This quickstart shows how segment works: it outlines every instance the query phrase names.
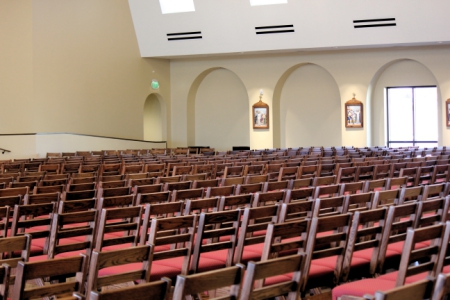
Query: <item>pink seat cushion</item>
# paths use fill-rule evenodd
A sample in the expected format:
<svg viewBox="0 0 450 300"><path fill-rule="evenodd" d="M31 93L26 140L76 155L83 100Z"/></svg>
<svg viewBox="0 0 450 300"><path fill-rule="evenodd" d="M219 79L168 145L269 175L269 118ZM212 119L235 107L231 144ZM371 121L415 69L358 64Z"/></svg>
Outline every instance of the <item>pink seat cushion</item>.
<svg viewBox="0 0 450 300"><path fill-rule="evenodd" d="M391 289L395 287L395 281L387 280L377 278L375 279L365 279L352 282L340 285L332 289L332 299L335 300L344 295L348 295L361 297L366 294L370 294L373 295L376 291L380 290L385 291Z"/></svg>

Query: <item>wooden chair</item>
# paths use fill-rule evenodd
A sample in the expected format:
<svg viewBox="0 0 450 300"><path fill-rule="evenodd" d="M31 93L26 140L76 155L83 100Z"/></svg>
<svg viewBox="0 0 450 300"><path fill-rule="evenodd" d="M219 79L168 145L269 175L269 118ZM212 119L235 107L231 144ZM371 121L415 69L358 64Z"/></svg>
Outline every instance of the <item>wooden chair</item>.
<svg viewBox="0 0 450 300"><path fill-rule="evenodd" d="M230 211L224 211L209 213L204 213L200 214L196 239L194 245L191 267L189 272L198 273L215 269L231 266L233 262L235 250L241 217L241 210L232 210Z"/></svg>
<svg viewBox="0 0 450 300"><path fill-rule="evenodd" d="M144 169L144 166L145 165L137 163L139 164L132 163L134 164L123 164L122 167L120 174L123 175L137 173L143 173Z"/></svg>
<svg viewBox="0 0 450 300"><path fill-rule="evenodd" d="M233 185L244 184L245 177L236 177L232 178L222 178L220 182L220 186L228 186Z"/></svg>
<svg viewBox="0 0 450 300"><path fill-rule="evenodd" d="M406 238L407 229L413 229L416 224L416 220L419 213L419 203L410 203L396 206L390 206L388 210L388 215L381 245L380 246L380 250L377 268L377 272L383 273L390 268L398 268L401 256L403 255L403 243L397 243L404 241ZM387 253L388 248L390 253Z"/></svg>
<svg viewBox="0 0 450 300"><path fill-rule="evenodd" d="M151 246L147 245L108 251L93 251L90 264L89 272L89 276L87 284L87 294L94 292L100 291L103 287L134 281L142 283L150 282L150 275L149 268L152 251Z"/></svg>
<svg viewBox="0 0 450 300"><path fill-rule="evenodd" d="M334 185L336 181L336 177L334 174L333 176L319 177L314 177L312 182L312 186L315 187L329 185Z"/></svg>
<svg viewBox="0 0 450 300"><path fill-rule="evenodd" d="M344 183L340 185L339 194L340 195L344 195L353 194L362 193L364 189L365 182L361 181L358 182Z"/></svg>
<svg viewBox="0 0 450 300"><path fill-rule="evenodd" d="M443 165L435 165L433 171L431 182L431 184L435 183L444 182L448 182L450 178L450 164L449 166L448 161L447 159L447 164Z"/></svg>
<svg viewBox="0 0 450 300"><path fill-rule="evenodd" d="M89 210L87 211L71 212L54 214L53 216L51 230L51 237L48 252L48 258L63 257L68 257L75 256L81 253L86 254L86 267L88 266L91 253L94 247L94 242L96 230L97 214L97 210Z"/></svg>
<svg viewBox="0 0 450 300"><path fill-rule="evenodd" d="M171 202L175 202L188 199L199 199L204 197L204 189L200 188L196 189L176 190L172 191Z"/></svg>
<svg viewBox="0 0 450 300"><path fill-rule="evenodd" d="M348 212L362 211L367 210L371 210L374 206L374 193L370 192L368 193L364 193L347 195L345 200L346 204L345 211Z"/></svg>
<svg viewBox="0 0 450 300"><path fill-rule="evenodd" d="M212 187L208 187L206 191L205 197L208 198L212 197L225 196L230 196L235 194L235 185L230 185L228 186Z"/></svg>
<svg viewBox="0 0 450 300"><path fill-rule="evenodd" d="M52 173L53 174L60 174L61 169L61 165L59 164L41 164L39 167L38 172L44 172L44 171L48 173L48 174Z"/></svg>
<svg viewBox="0 0 450 300"><path fill-rule="evenodd" d="M164 191L168 191L181 190L189 190L192 186L192 181L182 181L178 182L168 182L164 184L163 192Z"/></svg>
<svg viewBox="0 0 450 300"><path fill-rule="evenodd" d="M266 192L278 190L284 190L291 189L291 181L289 180L284 180L286 181L267 182L265 182L263 188L263 192Z"/></svg>
<svg viewBox="0 0 450 300"><path fill-rule="evenodd" d="M233 210L238 208L251 207L253 206L254 202L254 195L252 194L245 194L241 195L236 195L224 196L220 197L218 210L220 211L229 210Z"/></svg>
<svg viewBox="0 0 450 300"><path fill-rule="evenodd" d="M219 185L219 179L209 179L207 180L194 180L192 186L193 189L199 188L203 188L206 189L209 187L218 187Z"/></svg>
<svg viewBox="0 0 450 300"><path fill-rule="evenodd" d="M0 197L18 196L23 197L30 192L28 187L19 187L17 188L10 188L0 189Z"/></svg>
<svg viewBox="0 0 450 300"><path fill-rule="evenodd" d="M374 166L373 175L373 180L381 179L389 177L390 173L390 165L388 164L384 164L380 165L376 165Z"/></svg>
<svg viewBox="0 0 450 300"><path fill-rule="evenodd" d="M297 179L308 178L315 177L319 175L317 175L318 165L311 165L305 166L307 165L301 165L298 170Z"/></svg>
<svg viewBox="0 0 450 300"><path fill-rule="evenodd" d="M251 165L249 165L245 166L245 168L244 173L247 175L245 176L254 175L264 175L265 171L265 164L252 164L255 162L251 162Z"/></svg>
<svg viewBox="0 0 450 300"><path fill-rule="evenodd" d="M58 193L62 194L65 189L65 185L61 185L45 186L38 186L40 185L33 187L33 195L41 194L54 193L58 192Z"/></svg>
<svg viewBox="0 0 450 300"><path fill-rule="evenodd" d="M182 181L189 181L202 180L206 180L208 174L206 173L200 173L198 174L187 174L182 176Z"/></svg>
<svg viewBox="0 0 450 300"><path fill-rule="evenodd" d="M244 184L262 183L270 181L269 180L269 176L267 175L248 175L245 177Z"/></svg>
<svg viewBox="0 0 450 300"><path fill-rule="evenodd" d="M267 164L266 169L265 167L265 172L269 177L269 181L278 181L279 173L284 164L275 164L271 163L273 164Z"/></svg>
<svg viewBox="0 0 450 300"><path fill-rule="evenodd" d="M231 287L228 295L229 299L239 299L241 288L241 284L243 280L245 266L241 264L237 264L236 266L232 266L220 269L197 274L185 275L178 275L177 278L173 294L173 300L184 300L188 297L204 292L226 287ZM209 297L208 299L217 299ZM222 299L223 295L219 298Z"/></svg>
<svg viewBox="0 0 450 300"><path fill-rule="evenodd" d="M157 280L165 276L175 280L176 276L181 274L186 275L188 274L193 244L194 235L197 225L197 215L184 216L164 218L154 218L151 222L148 244L155 246L150 264L151 280Z"/></svg>
<svg viewBox="0 0 450 300"><path fill-rule="evenodd" d="M416 186L418 185L419 177L419 168L415 167L417 168L402 168L399 173L399 177L407 177L407 186Z"/></svg>
<svg viewBox="0 0 450 300"><path fill-rule="evenodd" d="M43 261L29 262L18 262L16 270L16 278L13 291L14 299L29 299L46 297L51 296L57 296L61 294L74 293L80 295L84 295L84 286L86 274L85 265L85 256L83 255L73 257L47 260ZM26 285L26 281L34 279L40 279L47 277L58 277L59 281L58 283L53 283L48 285L27 287ZM75 280L61 282L62 278L69 278L74 276L75 273ZM64 299L80 299L76 296L64 297Z"/></svg>
<svg viewBox="0 0 450 300"><path fill-rule="evenodd" d="M257 262L252 261L248 263L240 300L245 300L249 299L256 300L287 295L286 300L295 300L299 298L303 267L306 259L304 254L298 254L294 255ZM273 276L277 276L277 282L272 285L269 278Z"/></svg>
<svg viewBox="0 0 450 300"><path fill-rule="evenodd" d="M101 181L98 183L98 188L108 189L111 188L127 187L128 185L128 181L124 180L120 180L116 181L109 181L105 182Z"/></svg>
<svg viewBox="0 0 450 300"><path fill-rule="evenodd" d="M127 187L107 188L98 188L98 190L97 197L100 198L111 197L120 196L131 195L133 194L131 188L132 187L127 186Z"/></svg>
<svg viewBox="0 0 450 300"><path fill-rule="evenodd" d="M31 236L26 234L24 236L10 237L3 236L0 240L0 252L2 255L0 262L2 265L0 268L0 299L4 300L8 299L8 295L10 287L10 285L14 285L15 281L15 275L11 274L11 269L16 269L17 265L19 261L27 262L29 258L29 253L31 245ZM20 251L20 255L16 255L13 257L4 254L11 253L19 253Z"/></svg>
<svg viewBox="0 0 450 300"><path fill-rule="evenodd" d="M154 179L152 178L133 178L128 180L128 186L135 187L135 186L152 185L154 184Z"/></svg>
<svg viewBox="0 0 450 300"><path fill-rule="evenodd" d="M366 277L373 277L376 271L383 232L386 224L387 212L387 207L377 209L364 211L358 211L354 212L353 218L346 250L343 263L340 282L346 282L350 278L352 279Z"/></svg>
<svg viewBox="0 0 450 300"><path fill-rule="evenodd" d="M26 233L32 235L32 242L30 250L30 255L35 256L47 254L51 233L51 226L53 214L56 212L56 203L47 203L45 204L15 205L14 210L13 218L11 226L11 236L19 236Z"/></svg>
<svg viewBox="0 0 450 300"><path fill-rule="evenodd" d="M262 193L264 192L258 192L254 194L254 200L252 206L255 207L271 205L274 205L278 203L282 203L285 199L285 191L281 190L283 191L277 191Z"/></svg>
<svg viewBox="0 0 450 300"><path fill-rule="evenodd" d="M278 177L278 181L282 181L286 180L297 179L298 169L300 167L281 167L279 173Z"/></svg>
<svg viewBox="0 0 450 300"><path fill-rule="evenodd" d="M293 190L306 188L313 187L313 178L305 178L301 179L291 180L290 187Z"/></svg>
<svg viewBox="0 0 450 300"><path fill-rule="evenodd" d="M157 203L165 203L170 202L172 193L170 191L166 191L164 192L144 193L143 194L139 193L136 198L136 205L154 204Z"/></svg>
<svg viewBox="0 0 450 300"><path fill-rule="evenodd" d="M357 169L355 177L355 181L368 180L373 180L374 170L375 166L373 165L369 165L367 166L361 166L357 167Z"/></svg>
<svg viewBox="0 0 450 300"><path fill-rule="evenodd" d="M90 199L86 199L67 201L59 201L58 208L58 213L63 213L76 212L92 210L92 209L96 209L97 205L97 200L96 198L92 198Z"/></svg>
<svg viewBox="0 0 450 300"><path fill-rule="evenodd" d="M444 274L442 273L437 276L435 285L432 294L431 300L444 300L446 295L450 294L450 274Z"/></svg>
<svg viewBox="0 0 450 300"><path fill-rule="evenodd" d="M280 206L276 205L271 206L258 207L248 208L250 207L245 208L242 214L243 215L234 259L234 263L243 263L245 264L249 261L260 261L267 228L267 226L272 223L277 223L279 214ZM251 251L246 251L249 247Z"/></svg>
<svg viewBox="0 0 450 300"><path fill-rule="evenodd" d="M312 214L313 217L321 217L334 215L339 214L346 213L347 207L346 196L336 196L338 197L320 198L315 198L314 210Z"/></svg>
<svg viewBox="0 0 450 300"><path fill-rule="evenodd" d="M135 195L141 194L154 193L158 192L162 192L164 188L164 184L150 184L148 185L138 185L134 186L132 190Z"/></svg>
<svg viewBox="0 0 450 300"><path fill-rule="evenodd" d="M422 196L424 188L423 186L413 186L415 187L411 187L407 188L405 187L400 190L399 203L401 204L406 203L410 201L418 201L422 200Z"/></svg>
<svg viewBox="0 0 450 300"><path fill-rule="evenodd" d="M162 278L161 280L148 283L144 283L130 287L126 287L110 290L99 292L92 291L90 294L89 299L94 300L110 300L125 299L131 296L135 300L144 300L148 299L161 300L170 300L170 289L172 281L168 278Z"/></svg>
<svg viewBox="0 0 450 300"><path fill-rule="evenodd" d="M192 174L193 168L193 166L179 165L180 166L176 165L177 166L174 166L172 171L171 176L185 175L189 175ZM171 175L166 175L169 176Z"/></svg>
<svg viewBox="0 0 450 300"><path fill-rule="evenodd" d="M387 188L388 179L384 178L385 179L381 179L369 180L364 182L363 192L365 193L369 192L373 192L377 191L386 190Z"/></svg>
<svg viewBox="0 0 450 300"><path fill-rule="evenodd" d="M245 177L244 170L245 169L244 166L226 166L224 170L223 177L223 178L236 177Z"/></svg>
<svg viewBox="0 0 450 300"><path fill-rule="evenodd" d="M329 185L324 185L316 186L315 191L313 198L314 199L320 198L324 198L335 197L339 195L341 187L341 185L333 184Z"/></svg>
<svg viewBox="0 0 450 300"><path fill-rule="evenodd" d="M354 182L356 177L357 168L355 167L340 167L338 170L337 174L336 183L341 184L339 183L350 182Z"/></svg>
<svg viewBox="0 0 450 300"><path fill-rule="evenodd" d="M448 215L450 199L449 196L445 198L440 198L429 200L423 201L419 201L418 213L417 215L416 222L413 228L418 228L422 227L429 226L440 223L445 223L448 219Z"/></svg>
<svg viewBox="0 0 450 300"><path fill-rule="evenodd" d="M386 206L397 205L401 204L401 197L400 199L401 194L401 190L387 190L383 191L379 191L375 192L373 202L373 208L377 208L382 206Z"/></svg>
<svg viewBox="0 0 450 300"><path fill-rule="evenodd" d="M89 175L90 176L83 177L74 177L72 176L69 181L68 184L83 184L96 183L98 180L98 178L94 176L91 176L93 174L89 174ZM86 173L84 174L88 174L89 173Z"/></svg>
<svg viewBox="0 0 450 300"><path fill-rule="evenodd" d="M86 191L78 191L72 192L64 191L61 197L61 200L66 201L78 200L85 199L89 199L96 198L97 191L95 190L88 190Z"/></svg>
<svg viewBox="0 0 450 300"><path fill-rule="evenodd" d="M375 279L365 279L342 285L333 290L333 297L339 296L345 293L349 295L362 296L361 290L364 286L364 293L374 294L377 291L388 291L393 288L407 286L411 283L424 279L428 276L433 279L437 276L438 271L442 266L442 255L447 252L448 244L448 238L450 231L448 227L449 223L447 221L447 225L441 224L415 229L408 229L407 231L399 268L397 272L391 272L380 276Z"/></svg>
<svg viewBox="0 0 450 300"><path fill-rule="evenodd" d="M428 199L445 197L449 194L449 190L450 186L449 185L444 183L439 183L441 184L430 184L425 186L423 192L422 196L422 200L428 200Z"/></svg>
<svg viewBox="0 0 450 300"><path fill-rule="evenodd" d="M25 195L23 201L25 205L34 204L41 204L54 202L57 205L59 202L61 193L59 192L54 192L52 193L43 193L39 194Z"/></svg>
<svg viewBox="0 0 450 300"><path fill-rule="evenodd" d="M96 184L95 182L91 182L91 183L70 184L69 183L66 187L66 191L72 192L74 191L78 191L95 190L96 188Z"/></svg>
<svg viewBox="0 0 450 300"><path fill-rule="evenodd" d="M186 215L199 214L203 212L214 212L219 211L220 202L220 198L218 197L210 197L212 198L208 198L198 199L194 200L190 199L185 202L183 215Z"/></svg>
<svg viewBox="0 0 450 300"><path fill-rule="evenodd" d="M98 222L95 245L95 250L99 252L112 249L116 249L138 245L139 239L139 233L143 208L140 206L133 206L131 207L127 207L107 209L102 209L101 212L99 222Z"/></svg>
<svg viewBox="0 0 450 300"><path fill-rule="evenodd" d="M236 187L235 194L237 195L253 193L262 192L263 190L264 184L262 183L254 183L250 184L238 184Z"/></svg>
<svg viewBox="0 0 450 300"><path fill-rule="evenodd" d="M306 253L308 253L303 271L302 291L306 291L312 288L327 286L333 287L339 280L341 274L342 266L350 230L352 218L352 214L343 214L326 217L313 217L311 223L310 229L306 243ZM311 266L317 261L326 268L321 269L316 269Z"/></svg>
<svg viewBox="0 0 450 300"><path fill-rule="evenodd" d="M121 175L122 163L105 163L101 164L98 172L98 176L101 177L111 175Z"/></svg>
<svg viewBox="0 0 450 300"><path fill-rule="evenodd" d="M408 178L406 177L397 177L395 178L388 178L386 189L389 190L395 189L399 189L403 187L406 187L407 185Z"/></svg>
<svg viewBox="0 0 450 300"><path fill-rule="evenodd" d="M202 174L206 173L207 175L207 179L211 179L214 171L214 165L208 164L204 164L206 165L194 165L193 167L192 174Z"/></svg>

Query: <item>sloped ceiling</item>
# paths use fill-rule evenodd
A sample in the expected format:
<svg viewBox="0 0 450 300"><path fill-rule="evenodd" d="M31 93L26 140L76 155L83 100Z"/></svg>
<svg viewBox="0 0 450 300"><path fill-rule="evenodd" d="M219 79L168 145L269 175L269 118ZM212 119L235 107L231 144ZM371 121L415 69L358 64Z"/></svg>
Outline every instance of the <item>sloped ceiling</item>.
<svg viewBox="0 0 450 300"><path fill-rule="evenodd" d="M161 57L168 58L175 57L273 52L282 52L358 48L373 48L377 47L446 44L450 43L450 19L447 15L450 10L450 1L446 0L290 0L286 4L251 6L249 0L194 0L195 12L162 14L159 0L128 0L142 57Z"/></svg>

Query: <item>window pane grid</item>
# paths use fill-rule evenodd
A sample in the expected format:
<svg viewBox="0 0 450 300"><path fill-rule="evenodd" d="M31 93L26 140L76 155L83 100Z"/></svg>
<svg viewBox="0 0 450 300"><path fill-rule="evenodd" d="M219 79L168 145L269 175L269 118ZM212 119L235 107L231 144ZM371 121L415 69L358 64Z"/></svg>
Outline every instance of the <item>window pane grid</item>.
<svg viewBox="0 0 450 300"><path fill-rule="evenodd" d="M407 146L433 147L437 146L438 135L437 120L437 92L436 87L403 87L399 88L387 88L387 112L388 116L387 121L388 146L392 147Z"/></svg>

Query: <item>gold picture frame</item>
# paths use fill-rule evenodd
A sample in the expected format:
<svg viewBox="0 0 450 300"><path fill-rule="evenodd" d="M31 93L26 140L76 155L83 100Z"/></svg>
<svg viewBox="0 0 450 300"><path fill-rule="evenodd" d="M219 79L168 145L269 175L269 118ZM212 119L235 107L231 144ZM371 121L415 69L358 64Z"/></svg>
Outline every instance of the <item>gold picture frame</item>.
<svg viewBox="0 0 450 300"><path fill-rule="evenodd" d="M269 129L269 105L265 103L260 99L260 101L253 105L252 108L252 117L253 129Z"/></svg>
<svg viewBox="0 0 450 300"><path fill-rule="evenodd" d="M348 128L363 128L363 121L364 117L363 110L363 103L353 97L354 98L350 100L345 103L345 127Z"/></svg>

